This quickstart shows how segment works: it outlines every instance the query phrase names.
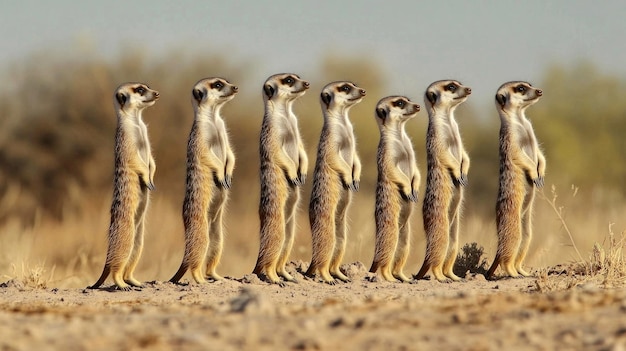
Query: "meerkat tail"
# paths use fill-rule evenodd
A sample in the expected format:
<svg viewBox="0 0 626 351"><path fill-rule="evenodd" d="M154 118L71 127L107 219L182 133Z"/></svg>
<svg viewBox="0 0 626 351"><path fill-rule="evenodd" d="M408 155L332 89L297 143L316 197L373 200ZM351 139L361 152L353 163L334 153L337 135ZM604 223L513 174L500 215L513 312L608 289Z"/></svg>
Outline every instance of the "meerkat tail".
<svg viewBox="0 0 626 351"><path fill-rule="evenodd" d="M96 283L91 286L88 287L88 289L96 289L100 287L104 282L106 280L110 273L110 266L107 264L105 264L103 271L99 279L98 279Z"/></svg>

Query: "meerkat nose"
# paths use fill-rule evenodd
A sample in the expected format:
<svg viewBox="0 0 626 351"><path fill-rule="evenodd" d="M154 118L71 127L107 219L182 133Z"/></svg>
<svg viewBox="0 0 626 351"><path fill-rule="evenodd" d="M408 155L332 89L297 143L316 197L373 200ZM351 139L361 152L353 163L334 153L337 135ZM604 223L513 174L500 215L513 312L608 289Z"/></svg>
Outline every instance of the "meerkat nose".
<svg viewBox="0 0 626 351"><path fill-rule="evenodd" d="M237 92L238 91L238 87L237 86L233 86L232 89L233 91Z"/></svg>
<svg viewBox="0 0 626 351"><path fill-rule="evenodd" d="M155 97L159 97L160 95L158 91L154 91L154 95Z"/></svg>
<svg viewBox="0 0 626 351"><path fill-rule="evenodd" d="M471 94L472 90L471 88L467 87L466 86L465 90L467 94Z"/></svg>
<svg viewBox="0 0 626 351"><path fill-rule="evenodd" d="M366 90L362 89L360 89L360 94L363 96L367 95L366 94Z"/></svg>
<svg viewBox="0 0 626 351"><path fill-rule="evenodd" d="M536 89L536 93L538 96L542 96L542 90L538 89L537 91Z"/></svg>
<svg viewBox="0 0 626 351"><path fill-rule="evenodd" d="M308 88L310 84L308 83L310 82L304 81L303 84L306 88Z"/></svg>

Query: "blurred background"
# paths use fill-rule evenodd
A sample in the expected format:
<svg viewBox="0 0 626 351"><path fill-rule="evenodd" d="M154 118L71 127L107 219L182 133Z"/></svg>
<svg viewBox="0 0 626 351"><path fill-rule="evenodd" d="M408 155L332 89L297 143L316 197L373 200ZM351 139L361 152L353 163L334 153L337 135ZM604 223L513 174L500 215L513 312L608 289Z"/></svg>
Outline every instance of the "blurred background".
<svg viewBox="0 0 626 351"><path fill-rule="evenodd" d="M268 75L293 71L311 83L311 90L295 104L312 171L322 122L318 93L328 81L351 80L368 91L366 99L350 111L364 168L361 188L350 211L351 224L346 262L361 261L368 267L373 256L374 226L373 214L378 134L373 112L376 102L384 96L402 94L423 105L423 91L434 80L453 78L473 88L473 94L456 112L471 164L460 242L479 242L491 262L496 246L494 211L498 177L498 117L493 104L495 89L508 80L526 80L544 90L544 97L527 111L547 158L546 187L536 200L535 233L527 265L536 268L588 258L594 242L603 243L608 234L625 230L626 120L626 49L624 45L626 2L605 0L602 5L581 1L456 1L422 4L411 1L222 2L200 1L115 1L84 3L60 0L53 2L26 1L5 3L0 17L0 75L3 83L0 87L0 282L39 269L54 286L81 287L95 282L104 263L112 186L115 117L112 96L116 86L127 81L141 81L160 91L162 98L144 113L157 165L156 186L148 216L146 247L136 276L144 280L168 280L178 267L183 253L182 199L184 194L186 142L193 117L190 91L196 80L219 75L238 85L241 92L223 110L237 158L234 183L226 217L227 233L225 250L219 273L238 277L253 270L258 248L258 139L263 110L261 87ZM307 213L311 182L304 187L293 260L310 260L310 233ZM413 247L406 273L415 273L423 261L424 247L420 200L412 217ZM427 115L424 111L408 125L424 180Z"/></svg>

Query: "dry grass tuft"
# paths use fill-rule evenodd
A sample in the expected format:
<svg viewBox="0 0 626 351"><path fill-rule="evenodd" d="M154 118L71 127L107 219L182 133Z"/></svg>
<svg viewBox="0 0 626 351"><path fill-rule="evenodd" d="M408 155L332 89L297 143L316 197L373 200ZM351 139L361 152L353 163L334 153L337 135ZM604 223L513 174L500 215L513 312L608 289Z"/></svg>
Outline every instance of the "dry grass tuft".
<svg viewBox="0 0 626 351"><path fill-rule="evenodd" d="M605 243L602 245L597 242L594 244L590 259L589 266L590 273L594 276L602 278L601 285L608 288L623 286L626 281L626 261L624 257L624 249L626 246L626 231L622 232L619 237L615 235L612 229L613 224L609 224L609 236L605 239Z"/></svg>
<svg viewBox="0 0 626 351"><path fill-rule="evenodd" d="M46 274L45 264L41 263L31 268L29 264L22 262L19 271L16 265L12 264L12 268L13 272L12 276L7 276L10 281L4 284L9 286L9 284L18 286L22 288L37 289L44 289L48 288L49 284L52 280L54 275L55 266L52 267L50 274Z"/></svg>

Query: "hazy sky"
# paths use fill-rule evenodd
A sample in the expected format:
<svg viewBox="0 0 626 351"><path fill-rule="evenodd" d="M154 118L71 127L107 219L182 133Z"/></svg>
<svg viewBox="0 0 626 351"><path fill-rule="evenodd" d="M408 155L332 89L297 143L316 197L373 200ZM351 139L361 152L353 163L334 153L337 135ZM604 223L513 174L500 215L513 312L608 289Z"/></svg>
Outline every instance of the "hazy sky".
<svg viewBox="0 0 626 351"><path fill-rule="evenodd" d="M380 64L388 78L388 94L405 94L421 102L424 89L432 81L448 77L457 79L474 88L475 98L490 100L500 83L520 78L536 83L550 63L568 64L586 60L596 64L603 72L626 76L626 0L593 1L352 1L226 1L127 1L118 0L96 1L57 0L53 1L4 1L0 15L0 69L8 63L14 63L34 51L59 46L69 55L80 55L76 41L89 41L99 54L115 57L125 45L136 43L156 56L173 47L195 52L217 50L232 52L233 58L258 61L257 75L238 85L259 90L264 78L276 72L292 71L319 85L311 74L315 72L326 50L340 54L355 54L370 57ZM336 77L351 79L358 83L359 77Z"/></svg>

